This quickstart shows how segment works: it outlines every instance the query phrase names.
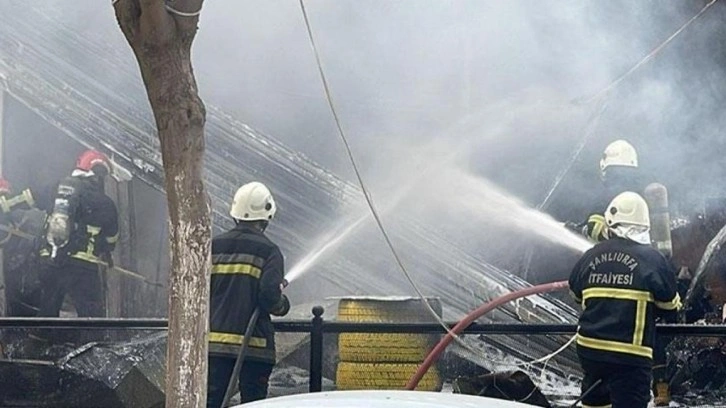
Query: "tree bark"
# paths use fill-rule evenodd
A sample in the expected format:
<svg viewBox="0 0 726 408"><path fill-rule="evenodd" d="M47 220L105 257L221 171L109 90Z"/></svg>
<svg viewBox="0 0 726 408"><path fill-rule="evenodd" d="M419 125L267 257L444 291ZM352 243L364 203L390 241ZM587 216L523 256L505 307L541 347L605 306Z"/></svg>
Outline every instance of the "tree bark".
<svg viewBox="0 0 726 408"><path fill-rule="evenodd" d="M208 309L211 225L210 220L210 207L203 183L203 164L205 109L199 95L191 64L191 47L197 28L198 16L181 16L166 10L166 4L183 13L193 13L201 9L203 0L124 0L118 0L114 6L118 22L137 59L157 126L165 174L165 185L169 215L171 262L169 289L169 331L167 351L166 406L175 408L204 407L206 403Z"/></svg>

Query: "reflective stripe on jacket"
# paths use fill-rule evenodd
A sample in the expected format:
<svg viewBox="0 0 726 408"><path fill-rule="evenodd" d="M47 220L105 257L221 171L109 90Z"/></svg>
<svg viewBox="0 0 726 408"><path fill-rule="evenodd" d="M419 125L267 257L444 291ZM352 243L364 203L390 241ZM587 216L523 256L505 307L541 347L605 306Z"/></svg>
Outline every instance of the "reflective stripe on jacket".
<svg viewBox="0 0 726 408"><path fill-rule="evenodd" d="M69 215L74 227L71 232L68 244L61 248L61 256L81 266L96 268L96 264L104 263L102 256L109 255L114 249L118 239L118 213L115 203L102 190L101 186L95 184L89 179L81 177L68 177L59 184L58 194L61 194L61 186L67 185L72 186L73 197L68 200L71 204L69 208ZM49 257L51 252L47 243L40 251L40 257Z"/></svg>
<svg viewBox="0 0 726 408"><path fill-rule="evenodd" d="M278 309L282 301L280 286L284 278L284 266L283 257L278 247L261 232L242 223L230 231L215 238L212 243L212 269L210 293L210 319L209 350L210 354L237 356L246 327L255 308L260 307L260 314L252 335L246 355L249 359L266 362L275 363L275 353L274 330L269 313Z"/></svg>
<svg viewBox="0 0 726 408"><path fill-rule="evenodd" d="M655 325L656 309L674 311L682 307L677 291L675 270L659 252L651 247L616 237L600 243L585 253L573 269L569 282L572 294L582 305L583 311L580 317L577 337L578 353L592 360L635 365L650 365L653 354L652 348L655 340Z"/></svg>

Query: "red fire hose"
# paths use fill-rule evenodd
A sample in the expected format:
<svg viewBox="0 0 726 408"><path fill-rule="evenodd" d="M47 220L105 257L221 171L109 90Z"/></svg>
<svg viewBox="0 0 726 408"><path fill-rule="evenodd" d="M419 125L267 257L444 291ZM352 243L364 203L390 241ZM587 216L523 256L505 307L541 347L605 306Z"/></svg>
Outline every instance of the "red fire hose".
<svg viewBox="0 0 726 408"><path fill-rule="evenodd" d="M457 335L477 319L483 315L500 306L512 300L535 294L540 294L568 288L568 281L559 281L546 284L539 285L515 291L508 293L486 303L473 311L466 316L453 327L450 332L446 334L425 358L424 362L420 365L415 374L411 377L406 385L406 390L414 390L422 378L431 366L435 363L446 348L454 339L454 335Z"/></svg>

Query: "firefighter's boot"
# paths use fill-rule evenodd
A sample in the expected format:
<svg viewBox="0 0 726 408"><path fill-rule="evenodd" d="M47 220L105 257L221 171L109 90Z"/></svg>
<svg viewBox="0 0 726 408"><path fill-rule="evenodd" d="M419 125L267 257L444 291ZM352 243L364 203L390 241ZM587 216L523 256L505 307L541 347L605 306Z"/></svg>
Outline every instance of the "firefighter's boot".
<svg viewBox="0 0 726 408"><path fill-rule="evenodd" d="M669 386L668 382L661 380L656 383L655 386L654 404L659 407L662 406L669 406L670 400Z"/></svg>

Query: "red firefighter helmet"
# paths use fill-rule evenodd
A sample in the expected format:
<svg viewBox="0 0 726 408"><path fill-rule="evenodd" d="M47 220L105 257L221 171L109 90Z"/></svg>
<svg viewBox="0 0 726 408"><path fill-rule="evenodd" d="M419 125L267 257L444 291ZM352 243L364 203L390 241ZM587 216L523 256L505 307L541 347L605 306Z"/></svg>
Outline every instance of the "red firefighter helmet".
<svg viewBox="0 0 726 408"><path fill-rule="evenodd" d="M11 193L12 187L8 180L4 178L0 177L0 195L10 194Z"/></svg>
<svg viewBox="0 0 726 408"><path fill-rule="evenodd" d="M77 158L76 168L80 170L87 171L91 171L94 167L98 166L102 166L106 170L106 174L111 174L111 166L109 158L103 153L96 150L86 150Z"/></svg>

